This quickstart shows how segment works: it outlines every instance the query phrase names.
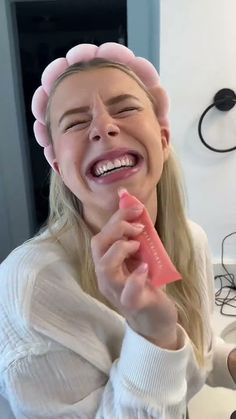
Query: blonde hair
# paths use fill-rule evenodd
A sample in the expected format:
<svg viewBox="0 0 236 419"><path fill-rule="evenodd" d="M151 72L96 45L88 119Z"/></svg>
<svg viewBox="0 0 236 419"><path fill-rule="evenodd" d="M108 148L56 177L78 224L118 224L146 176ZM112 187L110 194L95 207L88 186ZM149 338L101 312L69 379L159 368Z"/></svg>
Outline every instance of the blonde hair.
<svg viewBox="0 0 236 419"><path fill-rule="evenodd" d="M192 237L186 217L185 210L185 196L182 185L180 169L172 148L169 157L164 166L162 175L157 187L158 215L155 227L172 261L184 279L170 284L166 288L167 294L175 301L178 311L179 322L190 336L199 365L204 365L204 334L203 319L201 315L201 305L196 260ZM110 307L109 303L101 294L98 289L90 245L92 234L83 219L83 207L81 202L68 188L57 173L51 171L49 205L50 211L46 226L50 234L45 240L56 240L60 242L60 237L65 231L70 230L72 236L71 241L74 245L73 253L70 254L71 262L75 267L78 274L77 281L84 291ZM130 75L146 92L153 104L153 100L144 85L130 69L124 65L100 59L96 59L89 62L75 64L68 68L56 81L52 90L47 109L46 118L48 130L51 137L50 120L50 105L51 99L59 83L65 78L72 74L95 68L108 67L118 68Z"/></svg>

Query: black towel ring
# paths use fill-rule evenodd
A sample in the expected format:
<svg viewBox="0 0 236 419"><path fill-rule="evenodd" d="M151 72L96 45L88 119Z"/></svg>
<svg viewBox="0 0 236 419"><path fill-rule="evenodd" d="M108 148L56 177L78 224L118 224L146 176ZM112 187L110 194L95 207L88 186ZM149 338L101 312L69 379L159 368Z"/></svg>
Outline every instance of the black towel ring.
<svg viewBox="0 0 236 419"><path fill-rule="evenodd" d="M233 108L236 102L236 95L234 91L230 89L226 88L220 90L216 93L214 97L213 102L210 106L208 106L202 114L199 120L198 127L198 132L200 139L205 146L212 151L221 153L230 152L236 150L236 146L226 149L218 149L211 146L204 140L202 133L202 122L204 118L207 113L211 108L215 107L219 110L224 111L228 111Z"/></svg>

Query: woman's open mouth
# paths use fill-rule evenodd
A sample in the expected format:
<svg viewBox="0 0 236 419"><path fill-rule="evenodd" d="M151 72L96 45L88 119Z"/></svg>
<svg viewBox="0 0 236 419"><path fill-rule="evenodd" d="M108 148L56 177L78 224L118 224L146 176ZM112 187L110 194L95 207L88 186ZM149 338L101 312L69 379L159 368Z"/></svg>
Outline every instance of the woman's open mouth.
<svg viewBox="0 0 236 419"><path fill-rule="evenodd" d="M134 151L130 151L124 150L125 151L119 150L115 150L104 155L98 160L91 164L88 173L89 177L93 179L97 183L108 183L121 180L126 178L134 174L139 170L143 160L142 156L138 153Z"/></svg>

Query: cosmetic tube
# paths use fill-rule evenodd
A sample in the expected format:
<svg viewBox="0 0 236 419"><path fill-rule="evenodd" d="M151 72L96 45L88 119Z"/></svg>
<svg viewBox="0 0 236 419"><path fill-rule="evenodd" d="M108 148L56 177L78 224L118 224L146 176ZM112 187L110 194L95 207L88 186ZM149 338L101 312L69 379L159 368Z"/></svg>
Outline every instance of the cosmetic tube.
<svg viewBox="0 0 236 419"><path fill-rule="evenodd" d="M141 234L135 237L135 240L139 241L140 245L139 249L135 255L140 262L144 262L148 264L148 277L150 278L151 284L157 287L160 287L172 282L182 279L180 273L177 271L165 249L159 237L151 219L145 207L144 208L142 214L134 221L145 225L144 229ZM133 195L129 194L127 190L122 188L118 193L120 198L119 203L119 208L126 208L133 207L138 204L141 204L139 200Z"/></svg>

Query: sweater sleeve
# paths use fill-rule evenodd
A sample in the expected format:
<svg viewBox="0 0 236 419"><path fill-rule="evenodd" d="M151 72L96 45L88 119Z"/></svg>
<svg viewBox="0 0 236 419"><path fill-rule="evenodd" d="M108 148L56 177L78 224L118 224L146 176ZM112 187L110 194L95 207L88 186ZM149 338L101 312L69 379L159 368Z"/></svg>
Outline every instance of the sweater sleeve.
<svg viewBox="0 0 236 419"><path fill-rule="evenodd" d="M0 271L0 348L1 352L0 365L0 392L9 402L16 419L127 419L132 418L146 419L181 418L185 416L187 383L186 370L189 358L190 345L188 337L182 328L178 326L179 351L170 351L159 348L134 332L119 315L81 291L75 280L74 273L63 260L46 261L46 257L51 260L47 252L43 257L43 267L37 271L31 267L40 265L37 259L28 267L21 256L21 264L15 264L13 273L13 264L5 264Z"/></svg>
<svg viewBox="0 0 236 419"><path fill-rule="evenodd" d="M113 364L110 375L110 379L104 391L99 410L96 416L96 419L104 418L131 419L135 417L142 418L152 418L161 419L167 417L172 419L185 417L186 407L186 392L187 388L186 375L186 368L189 356L189 341L183 329L178 325L179 340L181 343L181 349L174 351L165 350L155 346L126 326L126 331L121 351L120 358Z"/></svg>
<svg viewBox="0 0 236 419"><path fill-rule="evenodd" d="M17 359L1 376L1 382L0 389L3 395L9 402L16 419L79 419L83 418L90 419L94 418L100 402L105 385L107 381L107 377L82 358L72 352L62 349L50 349L41 347L41 348L32 347L27 356Z"/></svg>
<svg viewBox="0 0 236 419"><path fill-rule="evenodd" d="M185 417L186 401L186 367L188 356L188 338L180 326L178 330L180 341L183 345L181 349L176 351L169 351L160 349L137 334L127 326L120 356L113 364L110 373L110 378L103 374L84 359L71 351L58 347L54 343L32 347L26 356L20 357L5 370L2 376L4 384L4 395L9 400L16 419L77 419L81 418L92 419L127 419L137 417L141 419L153 418L158 419L165 417L172 419Z"/></svg>

